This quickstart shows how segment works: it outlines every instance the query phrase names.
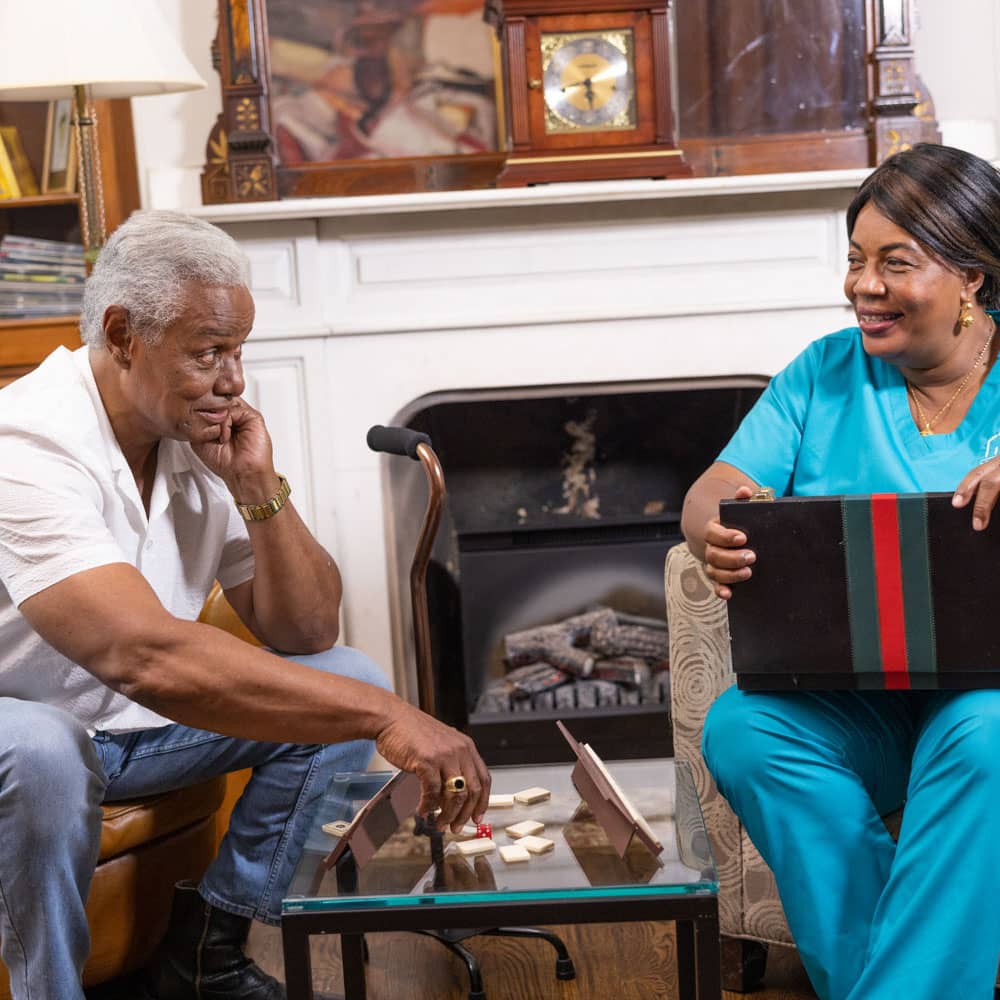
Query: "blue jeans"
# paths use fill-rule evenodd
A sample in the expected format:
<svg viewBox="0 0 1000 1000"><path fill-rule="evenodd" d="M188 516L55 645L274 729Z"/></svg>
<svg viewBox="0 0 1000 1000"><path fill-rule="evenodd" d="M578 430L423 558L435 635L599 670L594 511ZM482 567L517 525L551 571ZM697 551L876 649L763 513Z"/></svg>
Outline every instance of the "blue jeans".
<svg viewBox="0 0 1000 1000"><path fill-rule="evenodd" d="M14 1000L84 1000L79 978L91 944L84 907L99 850L102 803L156 794L250 766L254 773L232 813L228 831L198 890L208 903L230 912L276 925L280 918L280 905L324 790L335 771L365 769L374 749L370 741L356 741L326 746L260 742L231 738L179 725L123 734L96 733L92 739L72 716L52 706L0 697L0 921L0 954L10 973ZM355 650L338 646L326 653L293 658L306 666L386 687L386 679L374 664Z"/></svg>
<svg viewBox="0 0 1000 1000"><path fill-rule="evenodd" d="M717 699L706 718L702 748L709 770L775 876L792 933L817 994L827 1000L992 1000L1000 950L1000 807L1000 691L918 692L749 693L730 688ZM880 817L906 803L898 842L894 843Z"/></svg>

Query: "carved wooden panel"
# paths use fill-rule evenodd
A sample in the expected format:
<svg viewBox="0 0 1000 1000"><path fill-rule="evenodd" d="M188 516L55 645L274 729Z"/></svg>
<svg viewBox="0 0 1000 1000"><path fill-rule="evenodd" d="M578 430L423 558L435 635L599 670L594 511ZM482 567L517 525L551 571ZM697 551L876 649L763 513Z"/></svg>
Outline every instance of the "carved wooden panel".
<svg viewBox="0 0 1000 1000"><path fill-rule="evenodd" d="M941 141L936 121L918 116L918 86L910 34L911 15L910 0L874 0L870 46L873 84L870 135L874 162L878 162L921 141Z"/></svg>
<svg viewBox="0 0 1000 1000"><path fill-rule="evenodd" d="M277 199L274 144L271 132L268 90L267 26L263 0L220 0L217 34L212 47L213 64L222 79L223 108L208 139L206 167L202 175L202 196L205 203L269 200Z"/></svg>

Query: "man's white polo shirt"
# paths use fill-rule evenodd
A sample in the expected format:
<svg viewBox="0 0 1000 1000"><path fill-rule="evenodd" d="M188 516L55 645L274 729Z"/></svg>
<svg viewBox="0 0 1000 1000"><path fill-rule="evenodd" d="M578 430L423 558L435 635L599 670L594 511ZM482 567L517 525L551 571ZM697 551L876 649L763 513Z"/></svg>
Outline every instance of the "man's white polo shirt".
<svg viewBox="0 0 1000 1000"><path fill-rule="evenodd" d="M86 670L65 658L34 632L17 608L25 599L77 573L115 562L136 566L170 613L187 621L196 619L215 578L225 590L254 577L254 561L246 529L223 482L206 468L185 441L161 440L148 519L133 477L112 430L84 347L72 352L60 347L37 369L0 392L0 695L53 704L71 713L91 730L124 731L162 726L169 721L110 689Z"/></svg>

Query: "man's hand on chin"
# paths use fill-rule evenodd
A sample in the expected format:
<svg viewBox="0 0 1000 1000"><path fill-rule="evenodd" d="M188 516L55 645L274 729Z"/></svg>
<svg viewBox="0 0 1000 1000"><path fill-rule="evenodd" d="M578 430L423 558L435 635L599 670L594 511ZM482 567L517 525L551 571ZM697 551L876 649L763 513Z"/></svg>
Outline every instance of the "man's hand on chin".
<svg viewBox="0 0 1000 1000"><path fill-rule="evenodd" d="M277 485L269 481L273 476L273 466L271 441L262 415L238 396L232 400L227 420L221 424L206 427L204 435L192 436L191 444L194 452L209 468L223 479L233 493L246 502L256 502L246 491L253 488L250 484L268 475L267 489ZM268 497L260 497L260 503Z"/></svg>

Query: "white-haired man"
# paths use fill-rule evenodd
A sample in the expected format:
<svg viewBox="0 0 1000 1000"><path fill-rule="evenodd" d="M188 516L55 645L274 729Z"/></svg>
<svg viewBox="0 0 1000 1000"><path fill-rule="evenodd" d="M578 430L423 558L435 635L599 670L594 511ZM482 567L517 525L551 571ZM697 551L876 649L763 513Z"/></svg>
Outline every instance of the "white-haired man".
<svg viewBox="0 0 1000 1000"><path fill-rule="evenodd" d="M392 763L422 779L422 811L441 806L440 824L455 828L486 810L490 776L470 740L389 693L379 670L358 652L337 646L341 581L335 562L309 532L289 500L289 485L275 470L264 418L243 400L242 348L255 318L242 255L232 238L207 223L175 213L136 214L110 237L85 287L81 349L56 351L37 370L0 393L0 838L0 948L16 1000L79 1000L89 938L84 906L99 847L102 802L156 793L239 768L254 768L218 855L198 886L178 885L166 941L143 986L152 1000L277 1000L286 994L242 952L251 918L273 923L320 797L333 771L366 767L374 745ZM265 650L195 621L214 579ZM468 780L466 793L441 795L447 777L461 774Z"/></svg>

